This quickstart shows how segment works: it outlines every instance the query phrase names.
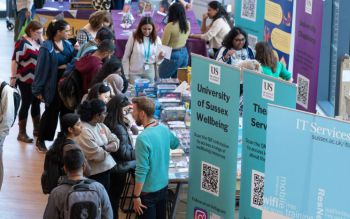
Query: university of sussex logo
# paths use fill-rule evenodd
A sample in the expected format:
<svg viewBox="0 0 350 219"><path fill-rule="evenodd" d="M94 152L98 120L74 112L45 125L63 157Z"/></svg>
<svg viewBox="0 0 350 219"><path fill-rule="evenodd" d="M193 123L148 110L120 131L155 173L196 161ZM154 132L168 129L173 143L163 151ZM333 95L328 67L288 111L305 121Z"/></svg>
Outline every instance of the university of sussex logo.
<svg viewBox="0 0 350 219"><path fill-rule="evenodd" d="M272 101L274 101L275 85L275 83L267 80L263 80L262 83L262 98Z"/></svg>

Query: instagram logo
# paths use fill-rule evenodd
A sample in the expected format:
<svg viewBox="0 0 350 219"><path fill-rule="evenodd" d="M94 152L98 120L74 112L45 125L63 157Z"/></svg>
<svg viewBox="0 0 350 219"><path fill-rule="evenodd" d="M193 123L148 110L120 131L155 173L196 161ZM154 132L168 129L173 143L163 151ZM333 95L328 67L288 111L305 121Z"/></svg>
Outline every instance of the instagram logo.
<svg viewBox="0 0 350 219"><path fill-rule="evenodd" d="M207 213L204 209L196 208L194 210L194 219L207 219L208 217L207 218Z"/></svg>

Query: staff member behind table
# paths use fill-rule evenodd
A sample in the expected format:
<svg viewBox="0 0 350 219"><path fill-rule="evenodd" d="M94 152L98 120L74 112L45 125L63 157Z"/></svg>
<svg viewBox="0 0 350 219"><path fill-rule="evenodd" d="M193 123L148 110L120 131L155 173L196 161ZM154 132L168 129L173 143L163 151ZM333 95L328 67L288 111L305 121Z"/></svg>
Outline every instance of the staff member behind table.
<svg viewBox="0 0 350 219"><path fill-rule="evenodd" d="M161 40L157 35L154 23L151 17L142 17L136 30L129 38L126 45L124 55L122 61L124 72L126 77L133 84L136 79L140 78L144 78L149 79L152 84L155 80L156 72L156 65L158 61L164 58L163 52L158 48L161 44Z"/></svg>
<svg viewBox="0 0 350 219"><path fill-rule="evenodd" d="M207 13L204 13L202 17L202 24L201 28L202 34L191 34L190 37L193 38L202 39L209 42L209 49L213 49L214 55L221 46L223 39L233 26L230 20L230 18L224 7L217 1L212 1L208 3L208 8ZM207 20L209 18L213 20L208 27L206 24Z"/></svg>
<svg viewBox="0 0 350 219"><path fill-rule="evenodd" d="M222 47L221 48L218 52L216 56L216 60L220 62L224 62L228 64L237 65L240 61L249 60L253 60L254 58L254 54L252 50L249 46L248 44L248 40L246 32L242 29L238 27L233 27L230 31L225 37L222 43Z"/></svg>
<svg viewBox="0 0 350 219"><path fill-rule="evenodd" d="M171 60L176 63L176 68L173 72L168 74L175 78L177 77L177 69L180 67L187 67L188 63L188 52L186 46L186 42L190 33L190 24L187 20L185 11L183 6L179 3L175 3L170 6L168 14L168 24L165 26L162 38L162 44L167 46L172 47Z"/></svg>
<svg viewBox="0 0 350 219"><path fill-rule="evenodd" d="M146 218L166 218L166 204L168 179L169 157L169 150L178 148L179 140L174 135L166 126L158 124L153 118L155 108L154 103L152 100L146 97L137 97L132 99L133 105L133 111L132 115L137 125L144 127L144 131L136 138L136 149L135 147L136 160L135 185L133 197L134 210L139 215L141 219Z"/></svg>
<svg viewBox="0 0 350 219"><path fill-rule="evenodd" d="M277 78L280 78L287 81L292 82L293 80L292 75L285 67L282 63L277 60L277 58L274 53L271 45L266 42L258 42L255 47L256 53L256 60L260 62L261 64L262 72L267 75Z"/></svg>
<svg viewBox="0 0 350 219"><path fill-rule="evenodd" d="M35 71L35 76L32 85L32 92L34 96L45 103L45 110L40 120L39 133L36 143L36 146L39 152L46 152L47 150L45 143L45 140L53 140L58 121L58 117L70 112L64 105L59 97L57 88L58 82L74 55L74 50L72 44L67 40L70 32L70 26L65 20L52 20L49 25L46 31L47 39L42 45L39 50L39 54Z"/></svg>

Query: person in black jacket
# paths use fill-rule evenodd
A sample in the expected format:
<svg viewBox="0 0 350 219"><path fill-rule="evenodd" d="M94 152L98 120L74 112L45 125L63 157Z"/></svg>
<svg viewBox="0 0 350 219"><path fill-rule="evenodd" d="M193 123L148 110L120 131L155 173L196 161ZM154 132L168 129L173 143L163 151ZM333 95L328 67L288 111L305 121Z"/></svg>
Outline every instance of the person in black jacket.
<svg viewBox="0 0 350 219"><path fill-rule="evenodd" d="M111 153L117 164L113 174L111 174L111 189L110 193L113 194L111 202L114 214L114 218L118 218L118 212L120 197L124 188L125 183L126 173L135 169L136 165L135 156L135 152L132 146L132 141L129 135L128 131L130 127L126 118L124 117L123 108L129 105L128 98L121 94L117 94L108 102L107 107L107 115L105 121L105 125L115 134L116 134L120 142L119 150L117 152Z"/></svg>

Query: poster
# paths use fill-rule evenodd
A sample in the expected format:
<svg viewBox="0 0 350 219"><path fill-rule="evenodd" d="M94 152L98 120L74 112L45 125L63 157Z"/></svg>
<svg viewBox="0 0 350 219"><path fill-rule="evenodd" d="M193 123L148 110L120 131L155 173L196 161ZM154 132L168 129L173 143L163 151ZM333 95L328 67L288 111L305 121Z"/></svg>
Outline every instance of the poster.
<svg viewBox="0 0 350 219"><path fill-rule="evenodd" d="M243 75L243 134L242 162L241 173L241 181L239 219L256 219L261 218L261 212L263 204L264 182L266 144L266 131L268 127L266 123L267 119L267 107L268 103L272 103L293 108L296 106L296 88L295 84L287 82L258 73L244 70Z"/></svg>
<svg viewBox="0 0 350 219"><path fill-rule="evenodd" d="M296 4L296 12L295 43L293 73L294 81L298 84L297 97L297 108L303 110L311 112L316 112L317 87L318 83L319 66L322 30L323 0L298 0Z"/></svg>
<svg viewBox="0 0 350 219"><path fill-rule="evenodd" d="M291 52L291 39L293 15L293 0L268 0L265 4L265 14L264 37L264 41L268 42L273 47L275 51L279 61L288 68L289 61L289 57Z"/></svg>
<svg viewBox="0 0 350 219"><path fill-rule="evenodd" d="M265 5L265 0L242 0L240 1L235 1L235 26L243 28L247 32L248 36L248 40L249 46L253 49L255 48L255 44L259 41L262 41L264 36L264 27Z"/></svg>
<svg viewBox="0 0 350 219"><path fill-rule="evenodd" d="M348 174L350 163L350 123L345 122L300 111L273 106L268 106L268 113L267 149L266 162L264 202L264 211L263 218L267 219L286 218L303 218L307 219L330 218L339 218L346 219L350 218L350 194L349 185L350 175Z"/></svg>
<svg viewBox="0 0 350 219"><path fill-rule="evenodd" d="M234 218L236 183L238 134L239 112L239 103L240 69L200 56L192 54L191 111L191 144L190 151L189 184L187 214L187 219L200 218L218 218L216 219Z"/></svg>

